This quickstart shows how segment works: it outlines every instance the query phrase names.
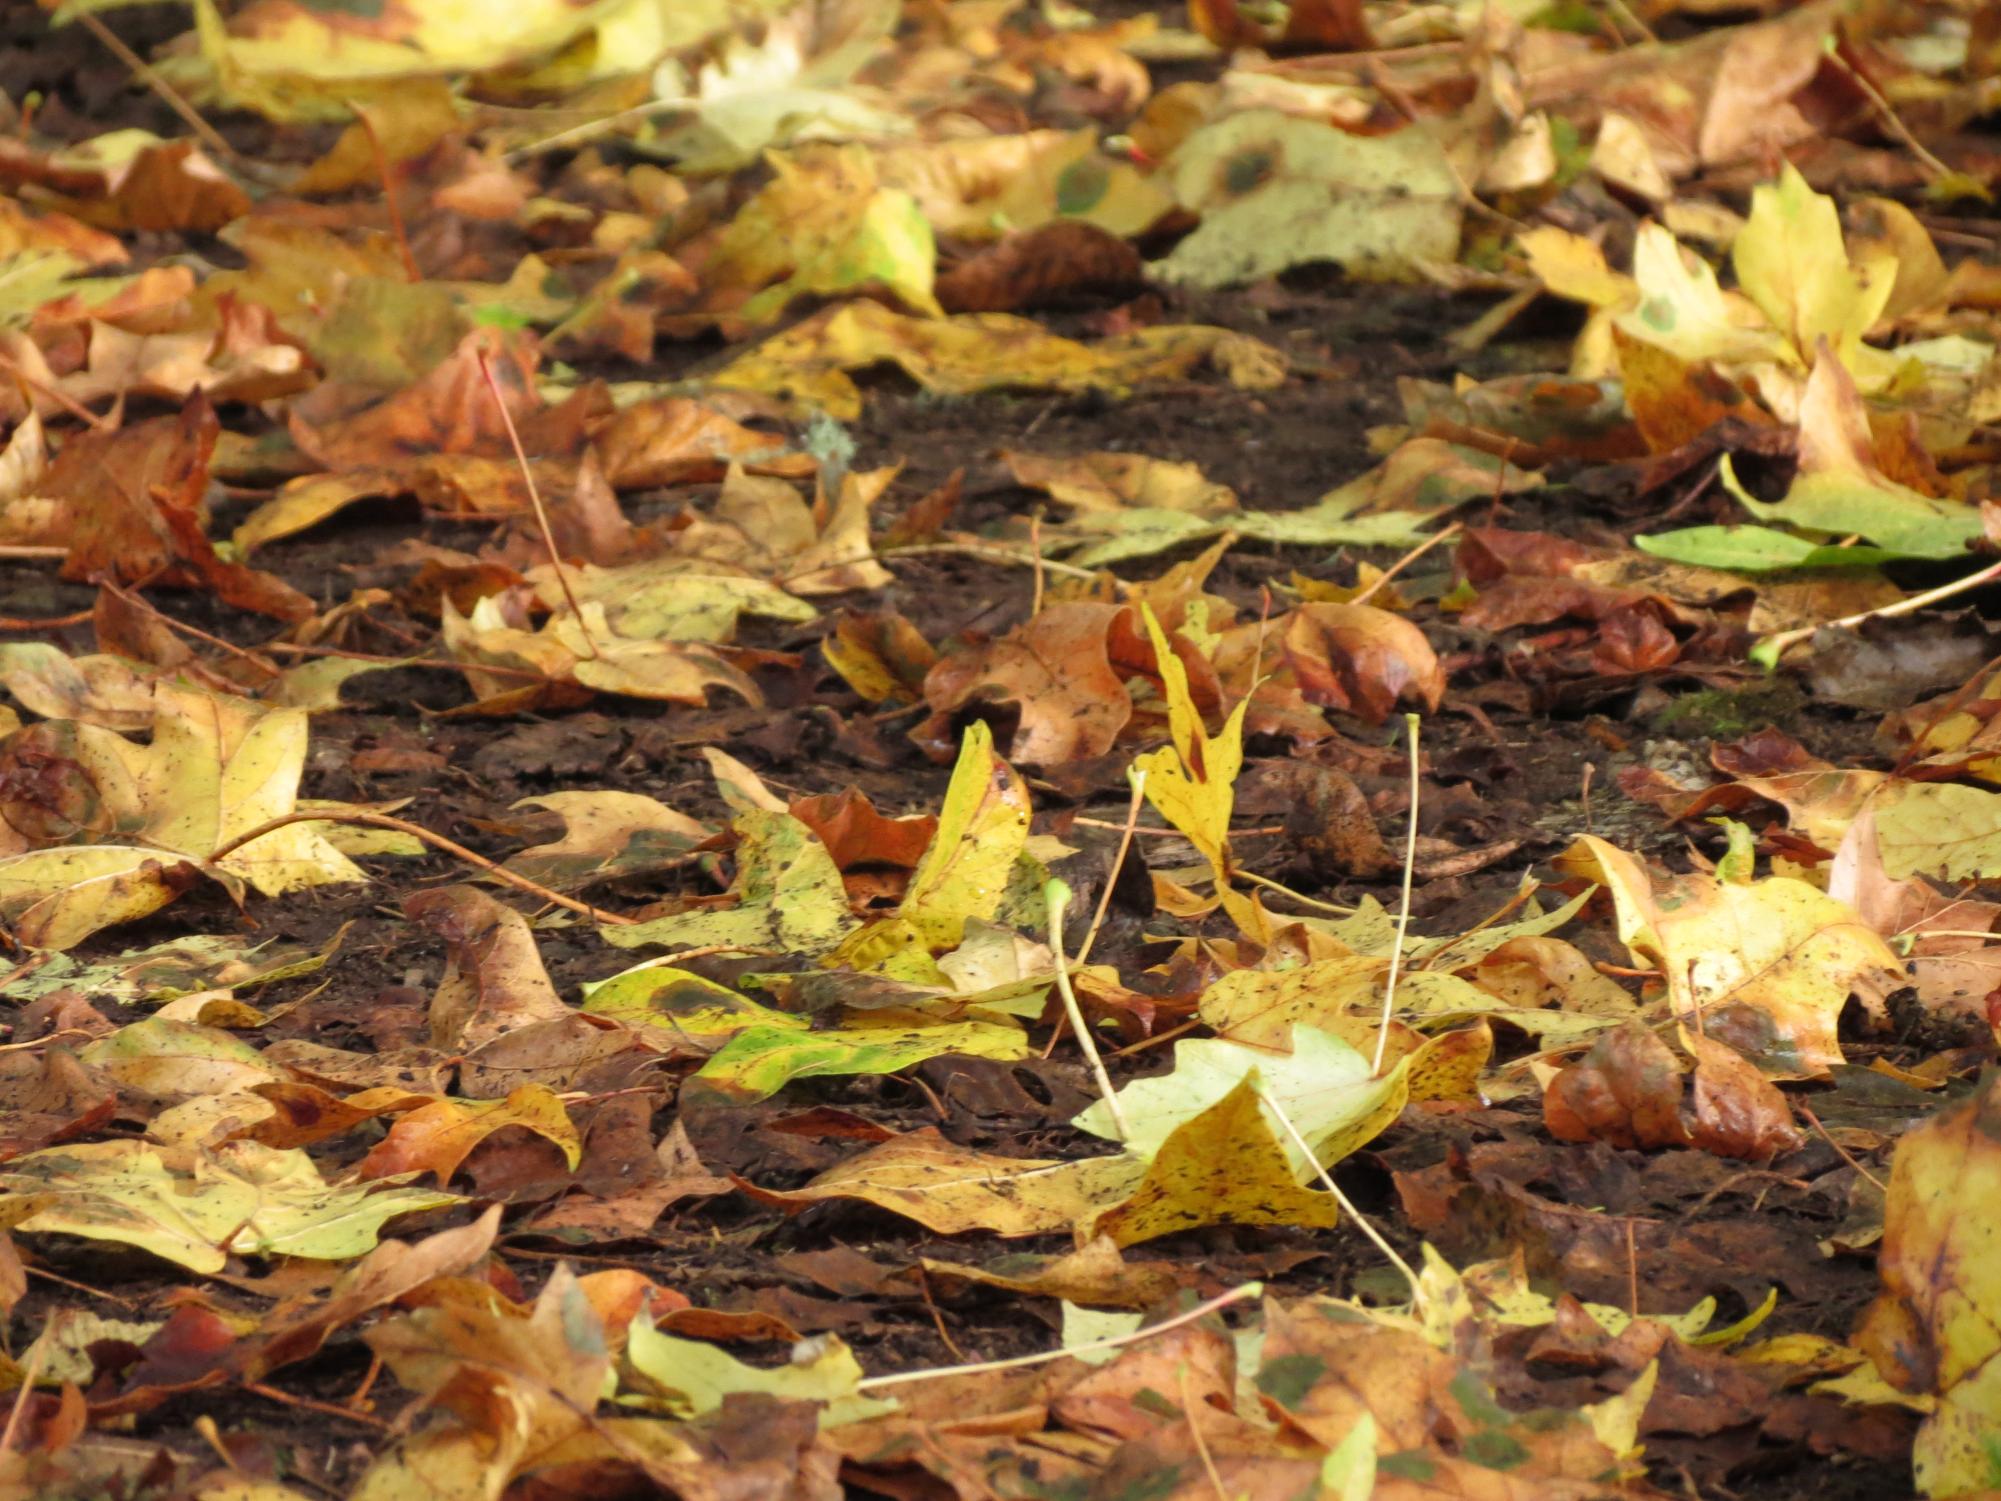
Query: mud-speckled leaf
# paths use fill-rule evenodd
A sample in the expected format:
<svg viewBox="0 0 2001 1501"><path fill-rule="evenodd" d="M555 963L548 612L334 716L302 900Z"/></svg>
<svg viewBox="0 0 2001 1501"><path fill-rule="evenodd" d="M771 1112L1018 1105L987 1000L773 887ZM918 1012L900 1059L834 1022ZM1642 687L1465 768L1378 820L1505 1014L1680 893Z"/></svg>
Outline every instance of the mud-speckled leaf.
<svg viewBox="0 0 2001 1501"><path fill-rule="evenodd" d="M820 953L834 947L859 924L849 909L845 885L829 852L808 826L790 815L749 806L739 811L734 822L741 841L737 854L736 907L674 914L631 925L601 927L601 936L618 947L727 945L758 953Z"/></svg>
<svg viewBox="0 0 2001 1501"><path fill-rule="evenodd" d="M1218 1099L1196 1113L1182 1117L1149 1157L1145 1176L1126 1200L1089 1221L1089 1232L1123 1246L1213 1224L1264 1224L1326 1229L1338 1222L1338 1205L1331 1194L1301 1186L1292 1160L1297 1148L1267 1114L1258 1070L1254 1067Z"/></svg>
<svg viewBox="0 0 2001 1501"><path fill-rule="evenodd" d="M329 1186L307 1153L236 1141L213 1151L162 1149L130 1139L53 1147L15 1159L0 1175L0 1221L19 1233L72 1235L133 1245L202 1274L223 1271L230 1254L347 1260L370 1251L382 1224L400 1214L462 1203L455 1194L405 1187Z"/></svg>
<svg viewBox="0 0 2001 1501"><path fill-rule="evenodd" d="M1884 1213L1884 1236L1877 1260L1883 1287L1855 1336L1884 1378L1902 1392L1937 1398L1937 1407L1918 1433L1914 1457L1917 1486L1930 1497L1991 1491L2001 1446L2001 1243L1997 1243L1993 1206L2001 1200L2001 1079L1990 1077L1981 1092L1908 1131L1897 1146Z"/></svg>
<svg viewBox="0 0 2001 1501"><path fill-rule="evenodd" d="M961 1021L928 1026L851 1027L827 1031L760 1025L742 1030L706 1062L694 1079L743 1103L767 1098L795 1078L841 1075L893 1073L927 1059L950 1054L1010 1060L1028 1056L1027 1035L1017 1026L983 1021Z"/></svg>
<svg viewBox="0 0 2001 1501"><path fill-rule="evenodd" d="M995 753L991 730L982 720L967 728L954 772L947 789L936 830L907 887L900 913L935 951L954 948L961 942L967 921L991 919L999 909L1017 860L1026 845L1031 810L1027 789L1020 776Z"/></svg>

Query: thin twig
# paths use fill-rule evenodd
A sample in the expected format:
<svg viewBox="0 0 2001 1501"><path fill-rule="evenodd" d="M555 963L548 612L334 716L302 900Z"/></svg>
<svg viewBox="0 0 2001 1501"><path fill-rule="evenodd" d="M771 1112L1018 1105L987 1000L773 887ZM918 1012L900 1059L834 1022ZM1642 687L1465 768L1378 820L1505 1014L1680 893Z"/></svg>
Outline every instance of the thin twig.
<svg viewBox="0 0 2001 1501"><path fill-rule="evenodd" d="M1385 990L1372 1071L1372 1075L1381 1075L1409 920L1418 825L1420 785L1420 717L1413 712L1405 715L1409 736L1410 795L1408 827L1399 912Z"/></svg>
<svg viewBox="0 0 2001 1501"><path fill-rule="evenodd" d="M49 1341L46 1337L37 1339L31 1348L25 1368L21 1372L17 1395L9 1413L4 1429L0 1429L0 1458L10 1454L27 1407L35 1395L35 1385L40 1376ZM52 1328L46 1333L53 1334Z"/></svg>
<svg viewBox="0 0 2001 1501"><path fill-rule="evenodd" d="M602 924L618 926L638 925L636 919L602 910L549 889L498 864L452 840L412 822L389 815L358 809L312 809L296 811L273 818L231 839L209 854L208 863L217 863L245 845L283 827L302 822L328 822L390 829L415 837L478 868L499 881Z"/></svg>
<svg viewBox="0 0 2001 1501"><path fill-rule="evenodd" d="M1830 36L1824 51L1829 61L1852 81L1868 100L1892 135L1898 138L1936 178L1943 179L1953 176L1952 169L1922 144L1903 122L1891 103L1863 73L1841 55L1836 37Z"/></svg>
<svg viewBox="0 0 2001 1501"><path fill-rule="evenodd" d="M1030 619L1035 619L1042 613L1045 597L1046 575L1046 561L1043 554L1041 535L1041 516L1030 518L1030 544L1033 557L1033 574Z"/></svg>
<svg viewBox="0 0 2001 1501"><path fill-rule="evenodd" d="M1122 1143L1130 1139L1130 1129L1102 1058L1090 1033L1070 980L1068 963L1063 954L1062 919L1072 891L1061 879L1052 877L1044 887L1050 932L1050 942L1056 957L1055 980L1071 1026L1088 1061L1118 1137Z"/></svg>
<svg viewBox="0 0 2001 1501"><path fill-rule="evenodd" d="M931 555L960 555L1034 568L1038 562L1035 557L999 546L966 542L913 544L887 549L875 554L878 560L896 557ZM1040 565L1048 571L1087 580L1098 578L1096 571L1044 558Z"/></svg>
<svg viewBox="0 0 2001 1501"><path fill-rule="evenodd" d="M340 1405L286 1393L263 1382L244 1382L244 1389L279 1404L362 1425L380 1431L387 1431L391 1425L386 1421L367 1413Z"/></svg>
<svg viewBox="0 0 2001 1501"><path fill-rule="evenodd" d="M66 547L49 545L11 544L0 546L0 560L15 561L61 560L67 558L70 550Z"/></svg>
<svg viewBox="0 0 2001 1501"><path fill-rule="evenodd" d="M0 367L30 389L46 397L95 430L104 431L110 428L109 420L100 416L74 398L34 376L10 356L0 353Z"/></svg>
<svg viewBox="0 0 2001 1501"><path fill-rule="evenodd" d="M1198 1455L1217 1501L1232 1501L1230 1493L1224 1485L1221 1477L1196 1417L1197 1402L1191 1390L1189 1366L1185 1360L1177 1364L1177 1380L1182 1403L1182 1412Z"/></svg>
<svg viewBox="0 0 2001 1501"><path fill-rule="evenodd" d="M1775 668L1787 650L1823 629L1850 629L1872 618L1891 618L1914 612L2001 577L2001 561L1997 561L1965 577L1886 605L1835 619L1766 636L1753 645L1751 656L1754 661Z"/></svg>
<svg viewBox="0 0 2001 1501"><path fill-rule="evenodd" d="M1427 538L1400 558L1378 577L1349 600L1349 604L1364 604L1391 581L1399 573L1425 553L1463 530L1463 523L1456 521Z"/></svg>
<svg viewBox="0 0 2001 1501"><path fill-rule="evenodd" d="M1128 826L1123 823L1079 815L1068 820L1070 825L1122 832ZM1283 824L1243 829L1232 829L1228 835L1232 839L1251 837L1270 837L1286 833ZM1187 838L1181 831L1174 828L1140 824L1132 826L1132 833L1136 836Z"/></svg>
<svg viewBox="0 0 2001 1501"><path fill-rule="evenodd" d="M470 668L480 673L546 683L569 682L542 671L480 662L462 662L449 659L418 657L398 657L314 644L301 644L275 641L264 644L260 651L314 657L326 657L380 664L384 667L424 667L460 671Z"/></svg>
<svg viewBox="0 0 2001 1501"><path fill-rule="evenodd" d="M88 623L94 618L95 610L86 609L63 616L43 618L0 616L0 631L38 631L62 629Z"/></svg>
<svg viewBox="0 0 2001 1501"><path fill-rule="evenodd" d="M1147 773L1144 768L1132 767L1127 771L1132 792L1128 816L1121 830L1121 837L1090 926L1086 931L1075 960L1077 967L1082 968L1106 919L1116 883L1130 848L1142 802Z"/></svg>
<svg viewBox="0 0 2001 1501"><path fill-rule="evenodd" d="M414 285L422 281L423 277L414 255L396 196L389 160L375 123L366 109L354 100L344 100L345 105L354 114L370 145L378 173L383 185L388 216L408 282Z"/></svg>
<svg viewBox="0 0 2001 1501"><path fill-rule="evenodd" d="M1803 1101L1795 1101L1795 1106L1840 1158L1880 1192L1887 1195L1888 1187L1844 1147L1831 1136L1812 1109Z"/></svg>
<svg viewBox="0 0 2001 1501"><path fill-rule="evenodd" d="M1239 868L1233 872L1238 877L1253 884L1278 892L1303 905L1341 916L1351 915L1358 909L1309 897L1273 879L1252 871Z"/></svg>
<svg viewBox="0 0 2001 1501"><path fill-rule="evenodd" d="M184 97L120 39L95 15L86 9L75 15L95 37L122 62L179 117L183 120L202 142L229 161L242 161L241 154L207 122Z"/></svg>
<svg viewBox="0 0 2001 1501"><path fill-rule="evenodd" d="M589 654L595 659L601 655L591 635L573 591L556 545L546 511L514 422L485 352L481 350L477 355L479 367L497 407L525 481L532 507L550 558L551 565Z"/></svg>
<svg viewBox="0 0 2001 1501"><path fill-rule="evenodd" d="M1403 1275L1410 1289L1414 1305L1423 1303L1424 1294L1416 1273L1343 1192L1283 1107L1269 1093L1261 1093L1260 1098L1263 1105L1270 1110L1312 1165L1321 1182L1334 1197L1339 1206L1394 1267Z"/></svg>
<svg viewBox="0 0 2001 1501"><path fill-rule="evenodd" d="M282 676L282 671L250 650L238 646L199 628L176 620L153 606L141 596L106 580L99 580L99 587L135 608L153 616L170 629L211 646L241 660L257 671L272 679Z"/></svg>
<svg viewBox="0 0 2001 1501"><path fill-rule="evenodd" d="M1234 1304L1261 1296L1265 1288L1261 1282L1247 1282L1209 1299L1173 1317L1126 1334L1107 1337L1056 1350L991 1361L922 1370L905 1371L867 1378L857 1383L857 1390L866 1391L922 1380L982 1374L1043 1364L1068 1357L1122 1348L1187 1325Z"/></svg>

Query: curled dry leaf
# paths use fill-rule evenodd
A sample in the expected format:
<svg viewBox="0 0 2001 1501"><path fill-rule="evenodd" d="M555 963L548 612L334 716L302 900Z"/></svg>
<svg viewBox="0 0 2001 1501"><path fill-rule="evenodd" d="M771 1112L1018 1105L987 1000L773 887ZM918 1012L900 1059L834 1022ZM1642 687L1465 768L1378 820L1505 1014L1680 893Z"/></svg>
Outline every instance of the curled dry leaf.
<svg viewBox="0 0 2001 1501"><path fill-rule="evenodd" d="M1444 693L1445 677L1436 655L1418 627L1403 617L1369 605L1310 603L1301 606L1287 618L1281 639L1285 661L1295 672L1303 695L1308 701L1351 711L1371 723L1380 723L1400 700L1409 699L1435 711Z"/></svg>

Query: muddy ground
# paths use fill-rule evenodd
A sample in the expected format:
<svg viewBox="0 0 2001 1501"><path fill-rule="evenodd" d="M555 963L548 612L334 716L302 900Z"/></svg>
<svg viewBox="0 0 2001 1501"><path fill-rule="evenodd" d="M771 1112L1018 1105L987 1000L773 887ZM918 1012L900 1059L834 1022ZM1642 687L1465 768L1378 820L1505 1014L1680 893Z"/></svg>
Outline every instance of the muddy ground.
<svg viewBox="0 0 2001 1501"><path fill-rule="evenodd" d="M1036 504L997 469L997 449L1120 450L1196 462L1253 508L1296 508L1372 466L1366 430L1399 419L1396 380L1561 365L1564 327L1532 328L1467 365L1443 341L1485 305L1431 290L1359 288L1316 273L1244 293L1162 297L1167 319L1221 323L1281 345L1305 372L1280 391L1252 394L1210 384L1142 393L1124 402L1030 394L937 401L881 377L854 432L857 466L903 463L881 523L961 468L968 480L955 525L970 530ZM948 775L907 739L908 718L877 716L831 673L767 672L768 712L677 709L605 698L583 712L495 721L448 717L469 695L453 671L412 668L353 680L346 711L316 716L305 796L408 803L402 815L498 860L538 837L515 803L560 788L637 790L701 818L720 812L700 748L719 743L786 795L861 787L886 814L936 810ZM1773 722L1833 762L1870 765L1873 720L1744 673L1740 686L1666 677L1553 686L1521 670L1518 640L1472 632L1423 605L1415 615L1450 670L1442 711L1425 721L1422 831L1466 846L1519 837L1517 853L1477 874L1418 884L1413 922L1427 934L1469 927L1587 826L1675 865L1692 837L1620 795L1617 772L1653 757L1706 758L1710 743ZM581 1247L515 1233L504 1240L507 1263L527 1290L557 1261L637 1268L704 1305L779 1313L802 1332L838 1331L872 1373L1040 1351L1054 1341L1053 1306L965 1286L882 1284L919 1258L988 1259L1003 1247L977 1237L948 1240L863 1205L822 1205L790 1218L737 1194L676 1206L648 1239ZM1487 1145L1534 1143L1550 1165L1538 1181L1547 1196L1727 1239L1745 1226L1798 1252L1770 1328L1845 1334L1876 1286L1870 1261L1817 1250L1846 1207L1805 1186L1834 1162L1821 1140L1762 1174L1549 1141L1532 1106L1414 1116L1337 1170L1342 1185L1406 1252L1416 1246L1391 1181ZM955 1141L1016 1155L1068 1155L1091 1145L1064 1122L1087 1099L1088 1079L1069 1052L1018 1066L940 1059L903 1077L800 1081L766 1110L689 1109L682 1117L707 1167L773 1187L792 1187L853 1150L852 1143L773 1120L830 1105L899 1130L934 1123ZM155 919L99 936L85 960L186 933L225 931L319 945L346 928L334 967L256 998L271 1007L313 994L281 1023L283 1033L347 1047L389 1047L416 1030L445 963L442 946L398 910L401 898L468 873L437 856L375 863L372 888L332 887L238 912L214 886L191 892ZM1885 1500L1908 1493L1906 1460L1861 1460L1732 1434L1654 1444L1659 1482L1678 1490L1687 1464L1702 1496ZM1380 1259L1346 1227L1329 1233L1221 1228L1145 1246L1146 1256L1198 1262L1218 1285L1259 1277L1282 1290L1345 1294L1382 1286ZM477 549L490 531L372 504L261 551L258 562L325 605L404 575L376 561L403 538ZM1029 573L956 556L898 559L896 585L868 603L900 609L930 641L1008 630L1030 612ZM249 1393L230 1395L226 1426L267 1433L299 1478L341 1491L379 1444L379 1425ZM102 57L36 52L0 49L0 87L50 86L83 127L164 122ZM1617 492L1566 486L1487 507L1477 520L1595 541L1627 537L1649 519ZM172 1289L135 1258L84 1256L65 1265L78 1287L37 1279L23 1316L73 1305L122 1314ZM1342 735L1314 753L1354 774L1392 841L1403 829L1402 752L1391 729L1336 717ZM1245 544L1230 553L1214 585L1252 613L1273 578L1352 579L1357 558L1388 564L1394 554L1322 553ZM1396 900L1396 880L1327 883L1281 835L1243 841L1248 864L1324 901ZM39 564L2 563L0 613L36 618L89 610L94 595ZM363 1379L368 1351L350 1334L276 1383L294 1397L340 1404ZM626 963L584 927L548 926L538 934L550 976L565 993ZM1124 816L1125 787L1114 769L1094 788L1034 781L1041 826ZM1094 956L1135 975L1176 923L1117 910ZM1748 1286L1694 1267L1641 1288L1643 1308L1718 1293L1724 1323L1749 1306ZM155 603L177 619L243 645L259 640L259 624L196 596L159 594ZM193 1423L218 1405L199 1393L138 1417L134 1433L194 1450ZM1089 910L1115 834L1079 825L1078 908ZM1253 744L1242 813L1275 824L1285 809L1258 791L1283 746ZM747 642L810 659L824 625L752 628ZM1407 576L1407 593L1433 599L1451 583L1449 548L1426 558ZM485 1167L520 1202L550 1190L520 1157ZM1505 1251L1498 1227L1463 1224L1446 1248L1456 1259ZM1850 1059L1920 1056L1913 1040L1854 1037ZM625 910L677 889L672 881L605 892ZM1117 1059L1120 1076L1164 1067L1164 1048ZM1701 1457L1724 1441L1742 1448L1723 1481ZM674 351L663 371L698 368L716 349ZM1058 310L1057 327L1110 310L1110 301ZM51 635L69 651L92 649L84 624ZM249 508L247 498L218 509L219 533ZM1706 497L1684 520L1725 519ZM682 490L658 508L705 500Z"/></svg>

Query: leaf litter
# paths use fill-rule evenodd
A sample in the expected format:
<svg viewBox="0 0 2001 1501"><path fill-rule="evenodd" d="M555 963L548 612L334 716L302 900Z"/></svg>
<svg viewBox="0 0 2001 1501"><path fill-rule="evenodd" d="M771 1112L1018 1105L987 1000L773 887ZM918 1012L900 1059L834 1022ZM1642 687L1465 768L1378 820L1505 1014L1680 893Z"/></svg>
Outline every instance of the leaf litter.
<svg viewBox="0 0 2001 1501"><path fill-rule="evenodd" d="M1466 12L1314 0L1151 7L743 0L359 12L300 4L116 8L83 0L0 44L0 689L0 1366L11 1392L0 1491L258 1500L608 1494L1329 1496L1966 1495L1996 1487L1989 1067L2001 1032L2001 763L1990 752L1997 293L1986 115L2001 53L1979 7L1650 6Z"/></svg>

